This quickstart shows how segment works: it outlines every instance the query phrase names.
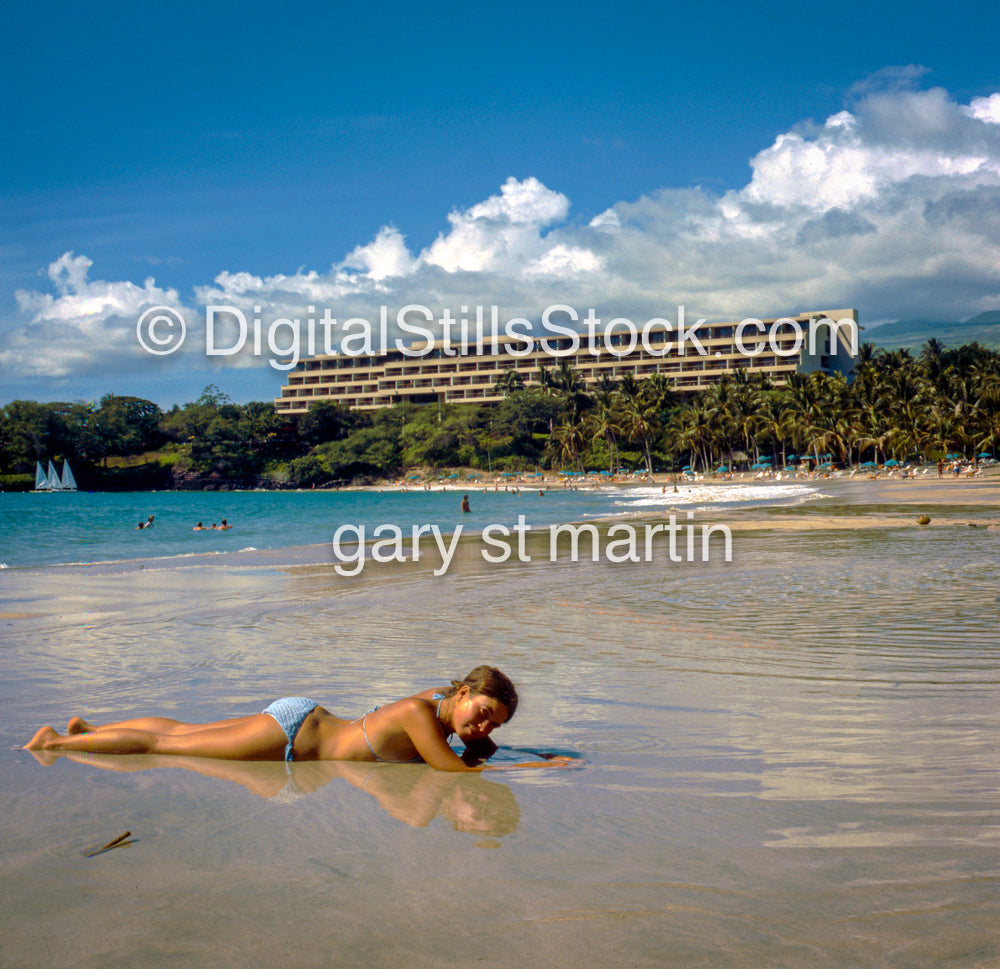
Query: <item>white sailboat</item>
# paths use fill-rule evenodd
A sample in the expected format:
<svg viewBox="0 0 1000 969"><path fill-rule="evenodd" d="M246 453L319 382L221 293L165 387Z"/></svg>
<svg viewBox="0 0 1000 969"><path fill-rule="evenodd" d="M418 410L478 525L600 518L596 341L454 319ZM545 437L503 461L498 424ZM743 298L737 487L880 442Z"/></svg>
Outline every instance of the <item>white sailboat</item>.
<svg viewBox="0 0 1000 969"><path fill-rule="evenodd" d="M59 475L51 459L48 463L48 473L44 470L40 462L36 462L35 492L77 491L78 487L68 461L64 461L62 476Z"/></svg>
<svg viewBox="0 0 1000 969"><path fill-rule="evenodd" d="M64 461L63 470L60 486L61 490L66 491L77 491L77 485L68 461Z"/></svg>

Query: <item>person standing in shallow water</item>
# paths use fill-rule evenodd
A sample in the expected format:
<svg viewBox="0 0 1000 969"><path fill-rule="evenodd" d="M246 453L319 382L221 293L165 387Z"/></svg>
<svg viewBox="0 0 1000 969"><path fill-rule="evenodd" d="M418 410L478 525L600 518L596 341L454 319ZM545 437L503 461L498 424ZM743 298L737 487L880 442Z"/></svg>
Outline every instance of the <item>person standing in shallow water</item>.
<svg viewBox="0 0 1000 969"><path fill-rule="evenodd" d="M469 513L471 510L469 501L469 497L466 493L463 497L461 504L461 511L464 513Z"/></svg>
<svg viewBox="0 0 1000 969"><path fill-rule="evenodd" d="M26 750L73 751L114 754L159 754L231 760L332 760L407 763L424 762L437 769L456 772L467 771L570 766L571 757L550 757L541 761L492 768L477 763L497 750L490 733L513 717L519 699L511 680L495 667L479 666L447 688L431 689L374 709L351 721L336 716L314 701L299 697L282 698L258 714L208 723L191 724L163 717L146 717L99 726L77 717L70 720L65 736L48 726L41 728L26 746ZM447 743L453 733L466 745L466 763Z"/></svg>

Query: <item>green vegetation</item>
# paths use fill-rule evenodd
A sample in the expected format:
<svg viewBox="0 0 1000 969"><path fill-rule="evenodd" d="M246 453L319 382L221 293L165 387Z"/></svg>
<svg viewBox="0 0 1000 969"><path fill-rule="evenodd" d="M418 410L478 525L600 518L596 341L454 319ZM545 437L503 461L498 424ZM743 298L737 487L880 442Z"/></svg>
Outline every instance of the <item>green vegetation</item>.
<svg viewBox="0 0 1000 969"><path fill-rule="evenodd" d="M778 467L791 455L831 455L838 462L933 459L955 451L972 458L984 451L995 455L1000 436L1000 354L976 343L951 349L930 339L915 358L906 350L887 352L864 344L851 383L839 376L794 374L782 388L739 370L700 394L679 399L660 374L644 381L603 379L589 388L567 363L538 372L538 383L527 388L512 380L497 385L505 399L494 404L399 405L366 413L319 400L298 420L277 415L269 401L235 405L215 386L207 387L197 401L163 412L152 401L106 395L99 404L14 401L0 409L0 486L10 490L31 488L35 461L70 460L81 487L99 490L159 488L319 487L396 475L409 466L514 471L536 468L677 470L688 464L695 470L749 465L767 457Z"/></svg>

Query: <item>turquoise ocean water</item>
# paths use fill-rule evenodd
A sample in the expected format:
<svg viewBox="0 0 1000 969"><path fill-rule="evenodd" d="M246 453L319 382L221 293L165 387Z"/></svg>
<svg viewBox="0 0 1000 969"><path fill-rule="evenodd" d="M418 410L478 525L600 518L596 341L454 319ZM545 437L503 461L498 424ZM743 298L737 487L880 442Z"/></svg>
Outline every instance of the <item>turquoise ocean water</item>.
<svg viewBox="0 0 1000 969"><path fill-rule="evenodd" d="M342 540L351 541L355 529L364 528L367 538L379 524L394 523L410 534L414 525L437 525L443 534L452 534L460 524L466 534L495 523L513 527L521 514L534 529L554 523L659 511L667 509L794 504L817 495L817 488L795 483L737 489L731 486L684 487L663 494L661 487L601 488L574 491L553 489L540 496L537 487L523 486L520 495L502 489L470 492L471 513L460 513L461 490L257 492L0 493L0 568L11 568L234 553L330 544L338 527L353 526ZM225 519L234 527L228 531L212 531L210 526ZM152 514L156 517L154 529L135 529ZM192 527L200 520L210 530L194 532Z"/></svg>

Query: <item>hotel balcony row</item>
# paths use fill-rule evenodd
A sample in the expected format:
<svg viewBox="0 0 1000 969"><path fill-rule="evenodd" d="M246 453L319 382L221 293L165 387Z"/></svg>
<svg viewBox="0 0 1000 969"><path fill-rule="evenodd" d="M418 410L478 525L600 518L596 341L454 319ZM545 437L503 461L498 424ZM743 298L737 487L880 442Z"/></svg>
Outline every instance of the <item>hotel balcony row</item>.
<svg viewBox="0 0 1000 969"><path fill-rule="evenodd" d="M290 373L280 398L275 400L276 411L285 414L305 413L313 401L324 400L359 409L383 408L404 401L416 403L500 401L504 395L496 390L496 382L504 373L516 372L527 387L537 383L540 367L555 368L565 359L589 385L604 377L619 379L628 375L640 380L661 373L676 393L694 393L705 389L725 375L741 370L751 374L764 374L780 386L792 372L852 373L854 354L850 336L843 328L831 333L827 327L818 327L815 352L809 353L807 334L811 321L824 318L857 322L857 311L813 312L779 319L796 321L799 330L787 323L776 326L777 318L760 321L773 335L773 346L763 335L759 355L742 354L734 341L736 323L706 324L697 336L705 351L704 355L686 347L686 353L666 352L656 346L671 339L663 330L650 334L648 350L641 343L624 357L598 340L594 355L583 340L579 349L570 355L555 355L573 346L570 340L547 337L548 351L537 344L533 352L517 357L504 353L447 355L439 345L421 356L407 356L398 350L374 355L327 355L308 358ZM756 336L752 330L742 338L746 349L756 350Z"/></svg>

